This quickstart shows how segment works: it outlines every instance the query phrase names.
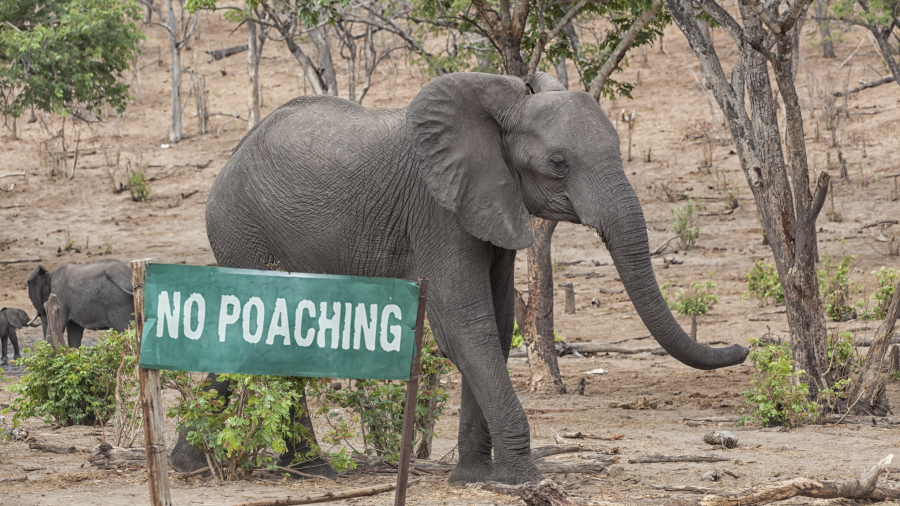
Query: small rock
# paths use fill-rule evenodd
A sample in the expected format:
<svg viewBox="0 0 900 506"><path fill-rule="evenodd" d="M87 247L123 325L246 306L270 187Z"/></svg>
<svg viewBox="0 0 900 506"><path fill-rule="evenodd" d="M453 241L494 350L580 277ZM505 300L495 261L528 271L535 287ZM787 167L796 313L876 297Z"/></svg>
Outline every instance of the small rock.
<svg viewBox="0 0 900 506"><path fill-rule="evenodd" d="M711 470L701 475L701 480L705 481L709 481L716 482L720 481L721 475L718 470Z"/></svg>
<svg viewBox="0 0 900 506"><path fill-rule="evenodd" d="M592 299L591 303L593 307L598 308L599 308L601 304L600 299L595 297L595 298Z"/></svg>
<svg viewBox="0 0 900 506"><path fill-rule="evenodd" d="M738 437L727 431L715 431L703 436L703 441L711 445L720 445L726 448L736 448L738 444Z"/></svg>
<svg viewBox="0 0 900 506"><path fill-rule="evenodd" d="M615 478L624 475L625 471L624 466L620 465L614 465L607 468L607 475L611 478Z"/></svg>

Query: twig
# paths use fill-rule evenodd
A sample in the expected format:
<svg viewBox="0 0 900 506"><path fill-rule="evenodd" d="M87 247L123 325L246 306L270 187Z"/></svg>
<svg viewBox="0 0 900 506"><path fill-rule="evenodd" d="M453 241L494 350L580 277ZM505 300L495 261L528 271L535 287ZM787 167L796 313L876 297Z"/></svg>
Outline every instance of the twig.
<svg viewBox="0 0 900 506"><path fill-rule="evenodd" d="M631 464L667 463L690 462L708 463L729 461L730 459L725 457L710 455L697 455L693 456L689 455L670 456L660 455L650 455L631 460L627 461Z"/></svg>
<svg viewBox="0 0 900 506"><path fill-rule="evenodd" d="M26 174L25 172L22 172L18 173L9 173L1 175L0 174L0 179L8 177L21 176L26 176Z"/></svg>
<svg viewBox="0 0 900 506"><path fill-rule="evenodd" d="M335 482L336 480L323 476L306 473L299 471L286 467L279 466L275 466L275 468L281 471L289 473L298 476L314 479L322 479L328 481Z"/></svg>
<svg viewBox="0 0 900 506"><path fill-rule="evenodd" d="M890 83L895 81L895 76L889 76L884 78L869 82L864 83L857 87L847 91L848 94L852 94L870 88L880 86L880 85ZM844 96L842 91L833 92L833 96L838 97Z"/></svg>
<svg viewBox="0 0 900 506"><path fill-rule="evenodd" d="M290 496L278 499L263 499L239 503L232 506L289 506L327 502L332 502L357 497L371 496L394 490L397 486L393 483L353 489L336 492L327 492L323 494L300 496L294 497ZM410 486L422 479L421 478L409 482Z"/></svg>
<svg viewBox="0 0 900 506"><path fill-rule="evenodd" d="M664 253L666 249L670 242L680 237L676 235L668 239L664 242L656 249L650 253L650 256L654 256L659 255Z"/></svg>
<svg viewBox="0 0 900 506"><path fill-rule="evenodd" d="M209 467L206 467L190 472L174 474L173 473L172 478L188 478L209 471Z"/></svg>
<svg viewBox="0 0 900 506"><path fill-rule="evenodd" d="M19 482L24 481L28 481L28 478L26 474L25 476L13 477L6 477L0 478L0 483Z"/></svg>
<svg viewBox="0 0 900 506"><path fill-rule="evenodd" d="M852 57L856 55L865 39L863 39L865 38L861 39L858 45L854 51L840 64L839 69L843 68L843 67ZM841 95L836 95L839 96Z"/></svg>

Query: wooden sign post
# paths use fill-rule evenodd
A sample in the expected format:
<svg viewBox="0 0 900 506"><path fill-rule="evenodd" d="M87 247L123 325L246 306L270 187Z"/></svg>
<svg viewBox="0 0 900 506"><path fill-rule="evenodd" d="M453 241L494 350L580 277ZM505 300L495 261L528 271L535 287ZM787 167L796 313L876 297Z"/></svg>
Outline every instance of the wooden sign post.
<svg viewBox="0 0 900 506"><path fill-rule="evenodd" d="M418 284L403 280L179 265L150 264L149 259L131 262L135 305L135 329L138 343L140 395L143 412L151 505L171 506L161 396L160 369L241 374L349 378L408 381L395 500L397 506L405 505L414 430L428 279L420 278Z"/></svg>
<svg viewBox="0 0 900 506"><path fill-rule="evenodd" d="M144 425L144 435L151 506L172 506L168 474L167 450L165 440L163 406L161 398L160 369L147 369L138 366L141 405ZM145 317L144 313L145 271L150 259L131 261L134 303L135 331L139 363Z"/></svg>

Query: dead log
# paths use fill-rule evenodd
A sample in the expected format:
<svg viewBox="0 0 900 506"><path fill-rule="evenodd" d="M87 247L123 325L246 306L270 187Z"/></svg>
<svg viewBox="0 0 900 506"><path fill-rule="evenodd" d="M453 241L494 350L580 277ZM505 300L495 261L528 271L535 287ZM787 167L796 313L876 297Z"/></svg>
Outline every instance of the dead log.
<svg viewBox="0 0 900 506"><path fill-rule="evenodd" d="M654 455L650 455L628 460L628 464L675 463L685 462L706 463L723 462L731 460L729 458L720 456L708 455L680 455L676 456Z"/></svg>
<svg viewBox="0 0 900 506"><path fill-rule="evenodd" d="M605 343L565 343L564 350L561 354L565 354L577 351L582 354L591 353L612 353L633 354L651 352L662 348L658 347L642 347L632 348Z"/></svg>
<svg viewBox="0 0 900 506"><path fill-rule="evenodd" d="M624 435L620 434L609 436L601 436L592 434L588 434L580 432L568 432L562 434L562 437L572 439L589 439L606 440L610 441L614 440L618 440L624 437Z"/></svg>
<svg viewBox="0 0 900 506"><path fill-rule="evenodd" d="M713 445L720 445L726 448L736 448L738 444L738 438L733 434L727 431L716 431L711 433L710 433L703 436L703 441L708 444Z"/></svg>
<svg viewBox="0 0 900 506"><path fill-rule="evenodd" d="M60 446L37 442L33 442L28 445L30 449L59 454L86 453L90 453L91 450L86 448L73 446Z"/></svg>
<svg viewBox="0 0 900 506"><path fill-rule="evenodd" d="M599 474L609 466L615 462L613 458L608 460L599 460L588 462L574 462L552 461L541 461L535 462L536 467L543 473L554 473L558 474L569 473L592 474Z"/></svg>
<svg viewBox="0 0 900 506"><path fill-rule="evenodd" d="M212 61L216 61L248 50L249 46L247 45L242 45L238 46L235 46L212 51L204 51L212 57Z"/></svg>
<svg viewBox="0 0 900 506"><path fill-rule="evenodd" d="M0 265L4 265L22 263L28 263L41 262L42 258L38 256L37 257L17 259L7 260L0 260Z"/></svg>
<svg viewBox="0 0 900 506"><path fill-rule="evenodd" d="M568 445L558 445L546 446L532 449L531 454L532 461L534 461L554 455L577 452L585 450L585 447L579 444L572 444Z"/></svg>
<svg viewBox="0 0 900 506"><path fill-rule="evenodd" d="M370 496L375 495L394 490L397 486L393 483L333 492L327 492L323 494L308 495L302 496L290 496L283 498L262 499L249 501L236 504L233 506L289 506L338 501L351 498ZM418 479L409 482L410 485L418 481Z"/></svg>
<svg viewBox="0 0 900 506"><path fill-rule="evenodd" d="M125 448L115 447L105 442L98 445L92 450L88 460L92 465L102 469L108 469L121 466L128 467L133 466L146 467L146 450L143 448Z"/></svg>
<svg viewBox="0 0 900 506"><path fill-rule="evenodd" d="M847 95L851 95L860 91L870 88L893 82L895 80L894 76L889 76L873 81L864 83L859 86L854 88L847 91L846 92ZM833 93L833 96L838 97L843 97L845 92L841 91L837 91Z"/></svg>
<svg viewBox="0 0 900 506"><path fill-rule="evenodd" d="M6 477L0 478L0 483L20 482L24 481L28 481L28 479L27 475L23 475L25 476L13 477Z"/></svg>

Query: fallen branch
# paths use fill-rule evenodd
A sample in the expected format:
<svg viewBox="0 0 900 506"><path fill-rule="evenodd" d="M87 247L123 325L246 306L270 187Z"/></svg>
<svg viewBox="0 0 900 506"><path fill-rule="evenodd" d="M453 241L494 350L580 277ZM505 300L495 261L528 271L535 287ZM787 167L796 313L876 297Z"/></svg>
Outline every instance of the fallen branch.
<svg viewBox="0 0 900 506"><path fill-rule="evenodd" d="M336 492L328 492L321 494L292 497L253 500L236 504L233 506L289 506L327 502L331 502L358 497L362 497L375 495L394 490L397 486L393 483L353 489ZM418 481L418 479L409 482L410 485Z"/></svg>
<svg viewBox="0 0 900 506"><path fill-rule="evenodd" d="M654 455L650 455L639 458L627 460L629 464L668 463L691 462L700 463L709 463L730 461L730 459L726 457L710 455L680 455L676 456Z"/></svg>
<svg viewBox="0 0 900 506"><path fill-rule="evenodd" d="M664 253L670 242L680 237L676 235L668 239L664 242L656 249L650 253L650 256L654 256L659 255Z"/></svg>
<svg viewBox="0 0 900 506"><path fill-rule="evenodd" d="M606 344L610 344L612 345L634 340L640 340L647 339L652 337L652 335L648 334L649 335L644 335L636 337L624 339L617 341L612 342Z"/></svg>
<svg viewBox="0 0 900 506"><path fill-rule="evenodd" d="M613 440L618 440L624 437L624 435L620 434L609 436L600 436L591 434L587 434L580 432L569 432L564 434L563 432L562 437L566 438L575 439L592 439L612 441Z"/></svg>
<svg viewBox="0 0 900 506"><path fill-rule="evenodd" d="M865 225L859 229L862 230L869 228L879 227L881 225L897 225L899 220L879 220L874 223ZM887 177L893 177L892 175Z"/></svg>
<svg viewBox="0 0 900 506"><path fill-rule="evenodd" d="M92 450L88 460L91 464L101 469L114 468L120 466L133 466L146 467L146 450L143 448L127 448L115 447L108 443L100 443Z"/></svg>
<svg viewBox="0 0 900 506"><path fill-rule="evenodd" d="M8 177L21 176L26 176L26 174L25 172L22 172L18 173L9 173L1 175L0 174L0 179Z"/></svg>
<svg viewBox="0 0 900 506"><path fill-rule="evenodd" d="M278 470L292 474L297 476L314 479L320 479L333 482L336 482L336 480L323 476L319 475L315 475L299 471L286 467L279 466L275 466Z"/></svg>
<svg viewBox="0 0 900 506"><path fill-rule="evenodd" d="M540 414L549 413L572 412L586 411L589 408L524 408L525 414Z"/></svg>
<svg viewBox="0 0 900 506"><path fill-rule="evenodd" d="M566 453L580 452L586 448L582 445L578 444L573 444L569 445L555 445L536 448L531 450L531 459L534 461L551 456Z"/></svg>
<svg viewBox="0 0 900 506"><path fill-rule="evenodd" d="M615 461L611 459L609 460L599 460L591 462L572 462L550 461L540 461L535 463L536 467L543 473L554 473L558 474L569 473L594 474L599 474L611 464Z"/></svg>
<svg viewBox="0 0 900 506"><path fill-rule="evenodd" d="M39 257L26 258L20 259L4 260L0 260L0 265L14 264L19 263L24 263L41 262L43 258Z"/></svg>
<svg viewBox="0 0 900 506"><path fill-rule="evenodd" d="M630 348L607 343L566 343L565 348L561 354L564 354L576 351L582 354L589 353L612 353L633 354L651 352L661 348L659 347L646 347Z"/></svg>
<svg viewBox="0 0 900 506"><path fill-rule="evenodd" d="M492 482L471 484L470 487L482 489L501 494L516 496L520 498L529 506L577 506L581 504L566 493L565 490L552 480L546 479L535 485L532 481L519 485L508 485Z"/></svg>
<svg viewBox="0 0 900 506"><path fill-rule="evenodd" d="M204 473L209 471L209 467L205 467L194 471L183 473L176 473L171 475L172 478L180 478L182 479L187 478Z"/></svg>
<svg viewBox="0 0 900 506"><path fill-rule="evenodd" d="M26 474L25 476L13 477L6 477L0 478L0 483L18 482L27 481L28 481L28 478Z"/></svg>
<svg viewBox="0 0 900 506"><path fill-rule="evenodd" d="M847 91L847 94L850 95L866 89L879 86L883 84L894 82L895 78L893 76L889 76L878 80L865 83L857 87ZM832 94L836 97L842 97L844 93L841 91L837 91Z"/></svg>
<svg viewBox="0 0 900 506"><path fill-rule="evenodd" d="M204 51L212 57L212 61L216 61L248 50L249 46L247 45L240 45L242 46L237 46L210 51Z"/></svg>
<svg viewBox="0 0 900 506"><path fill-rule="evenodd" d="M59 454L84 453L90 453L90 449L73 446L68 447L53 445L38 442L34 442L29 444L30 449Z"/></svg>

